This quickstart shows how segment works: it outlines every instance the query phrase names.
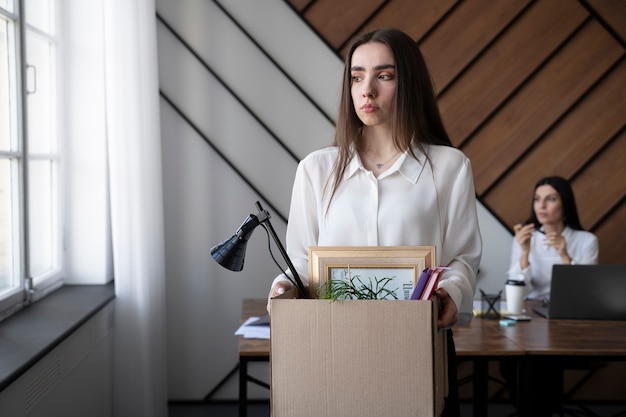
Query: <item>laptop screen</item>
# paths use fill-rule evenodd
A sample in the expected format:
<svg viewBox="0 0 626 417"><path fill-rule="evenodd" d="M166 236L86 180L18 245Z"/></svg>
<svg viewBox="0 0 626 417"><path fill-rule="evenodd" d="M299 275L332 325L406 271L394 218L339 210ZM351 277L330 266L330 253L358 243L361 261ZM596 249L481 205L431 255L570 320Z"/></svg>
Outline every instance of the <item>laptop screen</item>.
<svg viewBox="0 0 626 417"><path fill-rule="evenodd" d="M626 265L553 265L548 315L550 319L626 320Z"/></svg>

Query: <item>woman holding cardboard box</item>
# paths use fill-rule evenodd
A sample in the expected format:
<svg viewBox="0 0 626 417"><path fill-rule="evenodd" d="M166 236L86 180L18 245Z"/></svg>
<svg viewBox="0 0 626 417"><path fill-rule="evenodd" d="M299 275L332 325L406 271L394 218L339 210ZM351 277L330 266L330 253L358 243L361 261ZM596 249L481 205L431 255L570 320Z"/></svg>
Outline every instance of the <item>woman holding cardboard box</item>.
<svg viewBox="0 0 626 417"><path fill-rule="evenodd" d="M300 162L294 182L287 233L287 251L304 282L308 276L308 247L313 246L381 246L436 245L437 264L449 267L441 276L436 293L442 307L437 326L447 328L471 319L476 276L482 250L471 165L467 157L452 146L439 113L430 76L420 50L414 40L400 30L387 29L371 31L355 39L346 55L340 106L333 146L313 152ZM458 398L455 391L456 370L452 337L449 330L449 339L451 395L446 403L444 415L459 415ZM283 275L273 281L270 297L280 294L292 286Z"/></svg>

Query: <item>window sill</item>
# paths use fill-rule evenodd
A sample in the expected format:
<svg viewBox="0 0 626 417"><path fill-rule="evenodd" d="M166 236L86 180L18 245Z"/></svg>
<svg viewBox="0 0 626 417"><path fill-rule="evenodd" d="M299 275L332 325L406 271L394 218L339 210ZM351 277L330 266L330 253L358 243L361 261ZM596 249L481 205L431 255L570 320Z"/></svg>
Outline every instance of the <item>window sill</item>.
<svg viewBox="0 0 626 417"><path fill-rule="evenodd" d="M63 340L87 321L106 305L115 298L114 282L104 285L65 285L47 296L43 299L25 308L0 323L0 391L5 389L38 361L60 344Z"/></svg>

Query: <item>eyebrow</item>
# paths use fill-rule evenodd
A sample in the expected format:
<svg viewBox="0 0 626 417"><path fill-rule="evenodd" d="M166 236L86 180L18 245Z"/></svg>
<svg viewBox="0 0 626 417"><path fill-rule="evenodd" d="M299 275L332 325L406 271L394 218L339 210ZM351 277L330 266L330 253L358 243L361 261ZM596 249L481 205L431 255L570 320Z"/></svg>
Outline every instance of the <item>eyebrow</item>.
<svg viewBox="0 0 626 417"><path fill-rule="evenodd" d="M382 65L376 66L375 65L374 70L395 69L395 65L391 64L384 64ZM352 68L351 66L351 71L364 71L365 69L364 67L358 66L353 66Z"/></svg>

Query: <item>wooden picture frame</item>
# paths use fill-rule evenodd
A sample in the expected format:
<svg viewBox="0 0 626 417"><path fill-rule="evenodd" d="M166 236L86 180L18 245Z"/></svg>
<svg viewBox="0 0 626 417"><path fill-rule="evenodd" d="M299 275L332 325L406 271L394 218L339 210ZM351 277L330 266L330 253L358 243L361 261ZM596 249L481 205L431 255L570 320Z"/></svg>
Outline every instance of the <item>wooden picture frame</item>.
<svg viewBox="0 0 626 417"><path fill-rule="evenodd" d="M374 275L378 278L392 278L391 289L395 290L399 299L409 299L410 293L420 274L425 268L435 266L436 259L435 246L311 246L309 250L309 293L312 298L318 298L318 288L330 279L344 279L349 275L361 275L366 269L369 275Z"/></svg>

